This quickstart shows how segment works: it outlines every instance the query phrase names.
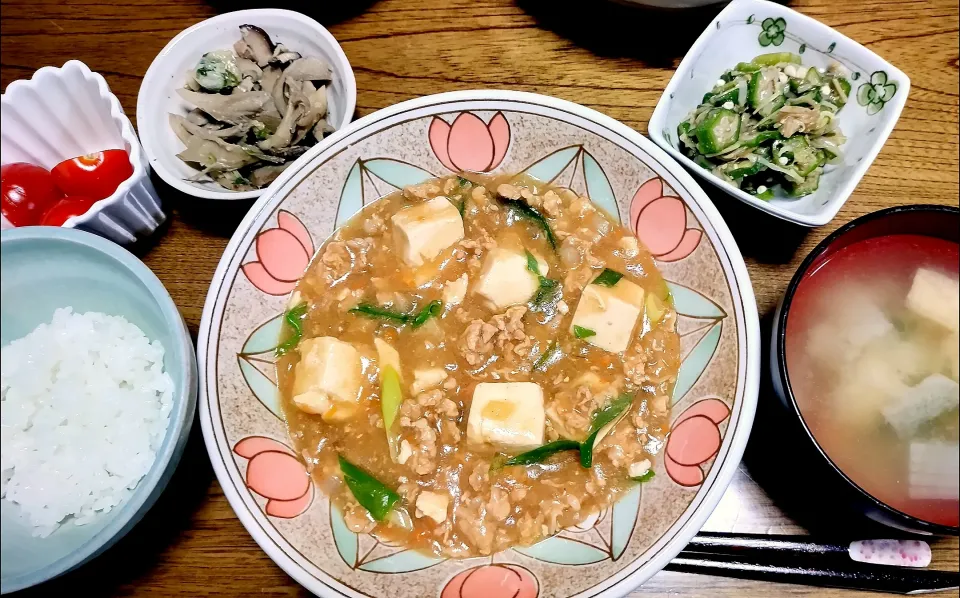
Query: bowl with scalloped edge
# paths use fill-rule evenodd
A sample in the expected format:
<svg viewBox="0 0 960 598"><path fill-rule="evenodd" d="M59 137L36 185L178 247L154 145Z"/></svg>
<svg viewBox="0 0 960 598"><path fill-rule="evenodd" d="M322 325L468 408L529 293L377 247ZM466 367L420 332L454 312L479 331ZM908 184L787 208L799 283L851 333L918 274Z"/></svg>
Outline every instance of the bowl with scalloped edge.
<svg viewBox="0 0 960 598"><path fill-rule="evenodd" d="M760 350L756 305L742 257L723 220L694 180L660 149L632 129L590 109L546 96L510 91L464 91L424 97L389 107L356 121L292 166L254 205L225 250L207 297L198 342L201 383L200 419L207 448L225 494L243 524L268 555L301 584L320 596L458 597L482 593L490 598L513 596L621 596L665 566L697 532L719 500L736 469L748 437L756 405ZM655 477L609 508L533 546L512 548L485 559L445 560L350 531L339 511L310 479L288 435L279 404L275 360L284 309L296 280L324 240L367 203L409 185L463 170L495 174L523 173L588 196L636 234L654 255L670 286L679 316L683 360L672 399L671 432L657 460Z"/></svg>
<svg viewBox="0 0 960 598"><path fill-rule="evenodd" d="M658 102L648 126L650 138L697 176L738 199L773 216L804 226L822 226L834 218L869 168L890 135L905 105L911 82L904 73L869 49L816 20L784 6L764 0L734 0L715 17L684 57ZM837 64L848 72L851 91L846 105L838 112L836 121L848 141L840 147L843 154L838 163L826 165L817 191L804 197L792 198L780 191L768 202L740 189L698 165L681 151L676 127L703 101L704 94L712 89L721 75L739 62L750 62L755 56L773 52L788 52L799 55L804 66L824 68Z"/></svg>

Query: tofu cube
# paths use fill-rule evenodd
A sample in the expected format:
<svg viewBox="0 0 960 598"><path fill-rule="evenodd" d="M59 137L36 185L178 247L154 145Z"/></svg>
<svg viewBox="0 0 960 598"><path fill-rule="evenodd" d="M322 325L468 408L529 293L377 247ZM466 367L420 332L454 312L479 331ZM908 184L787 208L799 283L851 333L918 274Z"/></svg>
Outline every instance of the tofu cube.
<svg viewBox="0 0 960 598"><path fill-rule="evenodd" d="M496 310L502 310L508 307L527 303L536 293L539 287L539 277L529 270L525 254L502 248L494 248L487 253L474 291L488 301ZM536 257L541 276L546 276L548 272L548 265L542 258Z"/></svg>
<svg viewBox="0 0 960 598"><path fill-rule="evenodd" d="M543 444L545 418L543 392L538 384L530 382L498 382L494 383L478 383L474 391L467 423L467 440L470 445L476 447L488 447L508 453L518 453L535 448Z"/></svg>
<svg viewBox="0 0 960 598"><path fill-rule="evenodd" d="M445 306L450 306L457 305L463 302L467 292L469 279L467 274L463 274L455 280L445 283L442 293L442 298Z"/></svg>
<svg viewBox="0 0 960 598"><path fill-rule="evenodd" d="M456 207L445 197L440 196L414 206L400 210L391 219L394 226L394 241L396 249L406 264L413 267L422 266L425 261L435 259L441 252L464 238L464 228L462 219Z"/></svg>
<svg viewBox="0 0 960 598"><path fill-rule="evenodd" d="M361 382L361 357L359 351L350 344L333 337L320 337L302 340L299 346L301 358L294 369L293 401L298 408L308 413L321 415L325 421L335 422L348 419L356 413L360 398Z"/></svg>
<svg viewBox="0 0 960 598"><path fill-rule="evenodd" d="M906 302L907 308L918 315L933 321L954 332L960 331L960 281L937 271L921 268L915 274L911 288L907 296Z"/></svg>
<svg viewBox="0 0 960 598"><path fill-rule="evenodd" d="M939 441L923 441L921 442L912 442L909 447L909 471L908 494L911 499L956 501L960 496L960 453L956 444Z"/></svg>
<svg viewBox="0 0 960 598"><path fill-rule="evenodd" d="M594 335L583 338L587 343L610 352L618 353L627 349L633 338L633 332L644 309L644 290L639 286L625 279L621 279L612 287L590 284L585 287L578 304L571 324L570 333L574 332L574 325L593 331Z"/></svg>
<svg viewBox="0 0 960 598"><path fill-rule="evenodd" d="M416 500L416 507L415 516L420 517L426 516L439 523L443 523L447 518L447 511L449 503L449 496L435 492L427 491L422 491L418 496Z"/></svg>
<svg viewBox="0 0 960 598"><path fill-rule="evenodd" d="M414 370L414 380L410 388L411 395L416 396L422 392L439 386L445 381L448 376L447 371L441 368L430 368L428 369L422 369Z"/></svg>

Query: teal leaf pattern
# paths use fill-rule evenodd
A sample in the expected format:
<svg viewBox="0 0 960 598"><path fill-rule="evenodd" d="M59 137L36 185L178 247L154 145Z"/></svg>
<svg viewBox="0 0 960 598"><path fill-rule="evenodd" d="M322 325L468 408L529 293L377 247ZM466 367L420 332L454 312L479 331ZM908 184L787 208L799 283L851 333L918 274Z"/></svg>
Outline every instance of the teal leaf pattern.
<svg viewBox="0 0 960 598"><path fill-rule="evenodd" d="M682 361L677 378L672 397L671 404L675 404L682 399L702 375L717 349L721 337L722 327L722 319L713 324L695 346Z"/></svg>
<svg viewBox="0 0 960 598"><path fill-rule="evenodd" d="M344 224L354 215L362 209L363 203L362 162L358 160L350 170L345 181L341 194L335 222L335 228L338 228Z"/></svg>
<svg viewBox="0 0 960 598"><path fill-rule="evenodd" d="M425 554L415 550L407 549L382 557L374 559L361 563L358 568L364 571L379 573L404 573L424 569L443 562L445 559Z"/></svg>
<svg viewBox="0 0 960 598"><path fill-rule="evenodd" d="M602 209L619 223L621 223L620 211L612 188L607 177L602 168L593 156L584 150L582 156L584 178L587 189L587 195L591 201Z"/></svg>
<svg viewBox="0 0 960 598"><path fill-rule="evenodd" d="M345 523L342 513L338 507L331 503L330 506L330 523L334 541L337 551L346 564L352 568L356 568L358 559L358 548L359 544L357 534L350 530Z"/></svg>
<svg viewBox="0 0 960 598"><path fill-rule="evenodd" d="M242 354L249 355L253 355L267 352L275 350L279 343L283 324L283 315L279 314L258 327L247 339L242 348Z"/></svg>
<svg viewBox="0 0 960 598"><path fill-rule="evenodd" d="M757 38L761 46L766 47L771 45L780 46L785 39L786 23L785 19L780 17L776 18L767 18L762 21L761 25L762 31Z"/></svg>
<svg viewBox="0 0 960 598"><path fill-rule="evenodd" d="M612 520L610 551L610 555L613 560L617 560L623 554L631 539L639 514L643 486L638 484L612 506Z"/></svg>
<svg viewBox="0 0 960 598"><path fill-rule="evenodd" d="M250 357L240 354L237 359L241 373L247 385L256 398L276 417L283 419L283 415L281 409L279 392L275 382L268 377L256 367Z"/></svg>
<svg viewBox="0 0 960 598"><path fill-rule="evenodd" d="M275 381L268 376L264 371L274 369L276 360L275 349L279 343L283 322L283 315L279 314L257 327L244 342L241 353L237 354L238 365L244 380L252 393L272 414L279 418L283 419L278 388Z"/></svg>
<svg viewBox="0 0 960 598"><path fill-rule="evenodd" d="M515 551L526 556L547 562L564 565L582 565L596 563L608 559L610 555L605 551L586 543L573 539L560 536L553 536L531 546L525 547L514 547Z"/></svg>
<svg viewBox="0 0 960 598"><path fill-rule="evenodd" d="M362 166L382 180L396 188L401 189L407 186L419 184L429 179L437 177L428 171L408 163L388 158L375 158L361 162Z"/></svg>
<svg viewBox="0 0 960 598"><path fill-rule="evenodd" d="M692 318L715 319L726 317L726 313L714 302L698 292L678 283L667 281L667 285L673 299L674 306L678 314Z"/></svg>
<svg viewBox="0 0 960 598"><path fill-rule="evenodd" d="M827 53L832 53L834 50L836 46L836 42L832 42L828 47L827 49Z"/></svg>
<svg viewBox="0 0 960 598"><path fill-rule="evenodd" d="M577 145L568 147L558 150L539 160L522 171L524 173L538 180L549 183L552 182L574 161L581 150L581 146Z"/></svg>

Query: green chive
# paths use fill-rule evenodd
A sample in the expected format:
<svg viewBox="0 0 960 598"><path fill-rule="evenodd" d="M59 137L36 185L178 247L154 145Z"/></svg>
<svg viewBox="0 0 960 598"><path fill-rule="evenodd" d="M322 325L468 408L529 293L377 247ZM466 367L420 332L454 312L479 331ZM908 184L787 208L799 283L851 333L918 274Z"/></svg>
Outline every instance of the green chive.
<svg viewBox="0 0 960 598"><path fill-rule="evenodd" d="M370 473L346 460L343 456L339 455L339 464L344 477L344 481L359 504L368 510L376 521L383 521L400 498L398 494L373 477Z"/></svg>
<svg viewBox="0 0 960 598"><path fill-rule="evenodd" d="M532 222L542 229L552 249L556 249L557 244L556 239L545 217L538 211L529 205L524 201L507 198L498 194L497 197L500 202L509 207L515 210L518 215Z"/></svg>
<svg viewBox="0 0 960 598"><path fill-rule="evenodd" d="M544 371L548 367L558 361L562 355L562 352L556 341L550 343L547 349L536 361L533 366L533 369L539 371Z"/></svg>
<svg viewBox="0 0 960 598"><path fill-rule="evenodd" d="M409 321L414 329L421 327L429 318L439 315L442 311L442 302L438 300L432 301L426 306Z"/></svg>
<svg viewBox="0 0 960 598"><path fill-rule="evenodd" d="M467 179L464 178L460 176L457 177L457 178L459 186L462 188L470 184L471 182Z"/></svg>
<svg viewBox="0 0 960 598"><path fill-rule="evenodd" d="M655 476L655 472L652 469L639 476L629 478L634 482L644 483L649 481Z"/></svg>
<svg viewBox="0 0 960 598"><path fill-rule="evenodd" d="M581 444L573 440L561 439L546 444L503 461L501 466L522 466L544 462L549 457L556 453L571 450L578 450Z"/></svg>
<svg viewBox="0 0 960 598"><path fill-rule="evenodd" d="M623 413L632 404L634 396L628 393L624 393L594 413L587 438L582 444L580 454L580 460L583 467L588 468L592 466L594 444L601 429L613 421Z"/></svg>
<svg viewBox="0 0 960 598"><path fill-rule="evenodd" d="M525 250L525 254L527 262L527 269L534 274L538 276L541 276L538 262L535 257L531 252Z"/></svg>
<svg viewBox="0 0 960 598"><path fill-rule="evenodd" d="M576 338L581 339L585 339L596 335L595 331L588 328L582 327L578 325L574 325L574 334Z"/></svg>
<svg viewBox="0 0 960 598"><path fill-rule="evenodd" d="M607 287L613 287L623 278L623 274L610 269L604 269L591 283Z"/></svg>
<svg viewBox="0 0 960 598"><path fill-rule="evenodd" d="M442 311L442 302L438 300L433 300L418 312L407 314L394 311L378 306L366 303L362 303L347 311L353 314L375 319L390 320L402 325L409 324L414 328L418 328L424 324L429 318L440 315Z"/></svg>
<svg viewBox="0 0 960 598"><path fill-rule="evenodd" d="M308 307L307 302L302 302L285 312L283 318L285 324L291 328L292 334L283 342L276 347L276 355L282 356L297 346L303 335L301 320L305 317Z"/></svg>

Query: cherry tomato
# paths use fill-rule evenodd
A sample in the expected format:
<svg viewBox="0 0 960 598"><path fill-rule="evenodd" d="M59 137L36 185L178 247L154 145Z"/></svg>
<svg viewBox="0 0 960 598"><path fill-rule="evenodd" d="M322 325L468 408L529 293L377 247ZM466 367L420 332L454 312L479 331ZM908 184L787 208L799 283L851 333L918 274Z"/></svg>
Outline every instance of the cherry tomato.
<svg viewBox="0 0 960 598"><path fill-rule="evenodd" d="M71 217L84 214L97 200L88 197L76 196L68 196L59 200L50 207L43 215L39 223L44 226L62 226L66 220Z"/></svg>
<svg viewBox="0 0 960 598"><path fill-rule="evenodd" d="M119 149L110 149L65 160L54 167L52 173L57 186L66 194L88 197L97 200L109 197L123 181L131 176L133 169L126 151Z"/></svg>
<svg viewBox="0 0 960 598"><path fill-rule="evenodd" d="M38 224L46 210L58 200L62 195L49 171L39 166L26 163L12 163L0 166L0 191L2 191L2 200L0 206L3 215L13 226L26 226Z"/></svg>

